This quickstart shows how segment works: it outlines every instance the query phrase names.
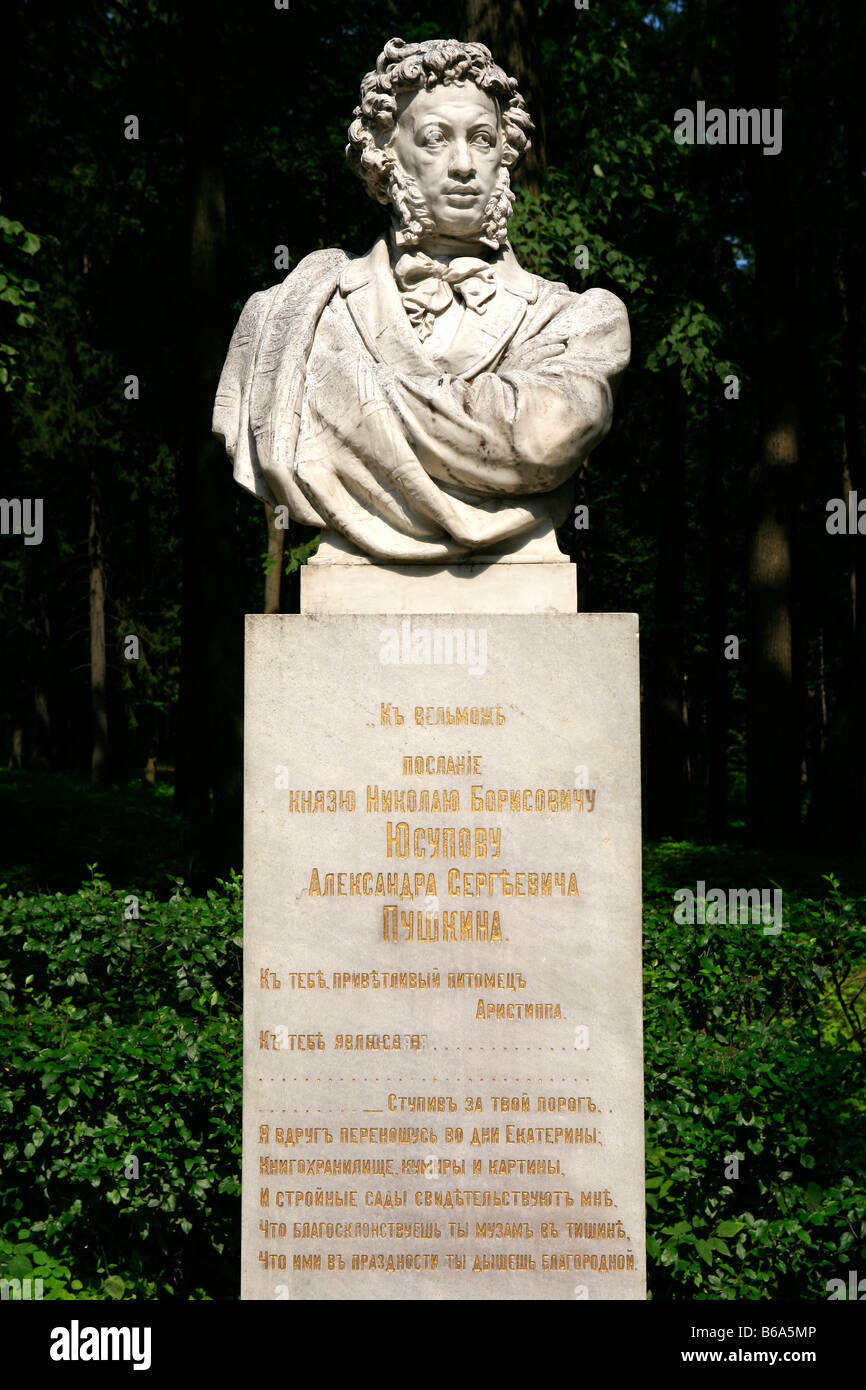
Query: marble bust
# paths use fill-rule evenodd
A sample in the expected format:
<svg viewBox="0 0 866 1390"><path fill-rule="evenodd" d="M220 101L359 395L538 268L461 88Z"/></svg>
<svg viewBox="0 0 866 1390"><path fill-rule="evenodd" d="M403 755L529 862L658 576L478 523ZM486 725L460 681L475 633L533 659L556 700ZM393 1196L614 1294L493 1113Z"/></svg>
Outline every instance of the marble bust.
<svg viewBox="0 0 866 1390"><path fill-rule="evenodd" d="M528 146L532 123L516 86L481 44L442 39L410 44L394 38L365 78L349 132L348 162L373 198L390 209L390 227L363 256L331 248L310 253L279 285L251 297L238 322L219 384L212 428L224 438L237 482L267 502L285 505L295 521L341 534L348 546L381 562L436 564L518 545L563 522L571 509L574 472L610 429L615 387L630 358L628 320L622 301L600 288L578 294L521 268L506 237L513 200L509 172Z"/></svg>

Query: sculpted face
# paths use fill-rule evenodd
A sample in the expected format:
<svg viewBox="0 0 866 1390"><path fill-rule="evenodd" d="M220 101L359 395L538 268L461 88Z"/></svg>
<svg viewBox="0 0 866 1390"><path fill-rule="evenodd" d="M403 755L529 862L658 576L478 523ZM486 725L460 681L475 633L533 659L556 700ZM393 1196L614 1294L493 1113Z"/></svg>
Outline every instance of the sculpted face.
<svg viewBox="0 0 866 1390"><path fill-rule="evenodd" d="M495 190L501 166L503 149L498 103L471 83L442 85L410 94L399 107L394 140L391 146L403 171L417 184L438 235L469 241L481 234L484 227L484 213Z"/></svg>

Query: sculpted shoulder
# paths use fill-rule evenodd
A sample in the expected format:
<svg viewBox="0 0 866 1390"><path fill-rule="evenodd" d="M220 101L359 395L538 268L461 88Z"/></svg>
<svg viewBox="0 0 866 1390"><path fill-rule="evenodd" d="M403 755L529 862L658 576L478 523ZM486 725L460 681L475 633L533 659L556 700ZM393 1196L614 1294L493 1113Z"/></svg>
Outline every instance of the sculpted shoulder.
<svg viewBox="0 0 866 1390"><path fill-rule="evenodd" d="M616 294L601 288L591 288L580 294L572 291L564 284L533 275L538 287L538 310L546 326L542 331L563 332L573 346L607 358L614 372L618 375L629 362L631 341L628 314L625 304Z"/></svg>
<svg viewBox="0 0 866 1390"><path fill-rule="evenodd" d="M246 319L262 322L277 299L282 298L290 285L292 293L303 292L306 287L313 290L338 273L345 263L354 258L339 248L328 248L312 252L303 258L280 282L254 294L246 301L241 316L241 323Z"/></svg>
<svg viewBox="0 0 866 1390"><path fill-rule="evenodd" d="M324 278L331 276L340 270L347 261L355 258L341 248L329 248L311 252L300 261L285 279L290 280L296 285L306 281L317 284Z"/></svg>
<svg viewBox="0 0 866 1390"><path fill-rule="evenodd" d="M611 333L628 342L628 316L625 304L612 292L599 288L592 288L580 293L573 292L564 282L552 280L528 271L521 266L509 243L501 255L501 274L503 283L512 291L536 306L536 315L549 323L555 320L581 333L592 328Z"/></svg>
<svg viewBox="0 0 866 1390"><path fill-rule="evenodd" d="M628 323L628 315L625 303L615 294L602 288L591 288L581 293L570 290L566 284L534 275L532 279L537 283L539 301L545 303L561 312L597 322Z"/></svg>

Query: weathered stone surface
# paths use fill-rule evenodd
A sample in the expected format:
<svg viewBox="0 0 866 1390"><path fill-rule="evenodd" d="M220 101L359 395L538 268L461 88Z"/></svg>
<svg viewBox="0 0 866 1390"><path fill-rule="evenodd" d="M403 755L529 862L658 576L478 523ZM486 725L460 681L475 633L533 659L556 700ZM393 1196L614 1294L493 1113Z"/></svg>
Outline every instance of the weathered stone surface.
<svg viewBox="0 0 866 1390"><path fill-rule="evenodd" d="M301 570L301 612L311 614L350 614L379 613L393 615L431 613L573 613L577 611L576 567L558 549L552 527L536 539L499 554L478 554L475 563L429 565L407 564L402 566L378 564L331 533Z"/></svg>
<svg viewBox="0 0 866 1390"><path fill-rule="evenodd" d="M243 1297L250 1299L637 1299L645 1291L641 1020L638 633L632 614L480 617L254 616L247 618L246 736Z"/></svg>
<svg viewBox="0 0 866 1390"><path fill-rule="evenodd" d="M573 501L573 474L611 426L613 393L629 358L629 332L625 308L616 296L597 288L579 295L521 268L505 236L513 203L508 174L527 146L531 124L522 99L482 45L439 40L409 45L394 39L364 80L346 154L372 196L391 207L391 229L363 256L329 248L306 256L284 282L250 298L235 331L218 390L213 429L224 437L238 483L305 524L339 532L365 553L382 561L428 564L474 556L506 542L524 542L565 521Z"/></svg>

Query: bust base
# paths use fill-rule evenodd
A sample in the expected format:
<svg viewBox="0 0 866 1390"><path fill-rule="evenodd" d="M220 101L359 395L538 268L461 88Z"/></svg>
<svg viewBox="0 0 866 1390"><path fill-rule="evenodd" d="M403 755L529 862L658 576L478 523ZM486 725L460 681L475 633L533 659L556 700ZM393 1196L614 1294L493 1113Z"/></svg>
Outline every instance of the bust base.
<svg viewBox="0 0 866 1390"><path fill-rule="evenodd" d="M309 615L342 614L440 614L444 613L531 614L577 613L576 566L558 550L552 525L548 533L498 553L480 554L467 561L430 564L380 562L360 553L343 538L330 532L324 533L318 552L301 569L301 613Z"/></svg>

